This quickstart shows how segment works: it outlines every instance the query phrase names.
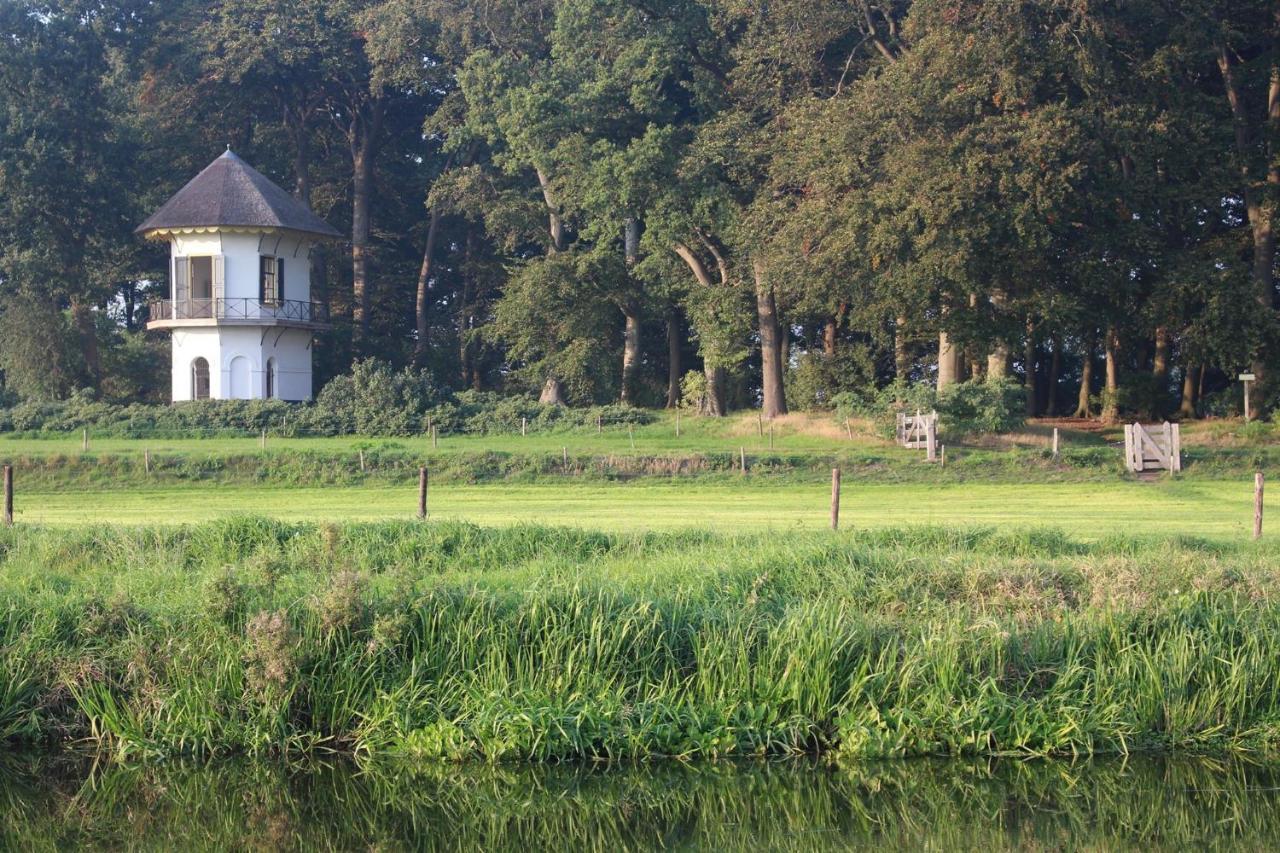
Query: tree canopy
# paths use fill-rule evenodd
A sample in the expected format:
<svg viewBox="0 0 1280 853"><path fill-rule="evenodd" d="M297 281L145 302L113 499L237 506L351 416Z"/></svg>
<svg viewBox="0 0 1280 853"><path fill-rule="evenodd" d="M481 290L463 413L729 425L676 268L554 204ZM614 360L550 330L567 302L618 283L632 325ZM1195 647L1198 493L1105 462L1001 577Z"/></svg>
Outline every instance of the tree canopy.
<svg viewBox="0 0 1280 853"><path fill-rule="evenodd" d="M686 392L709 414L760 406L768 417L905 382L1021 381L1028 415L1190 415L1231 410L1241 369L1257 373L1270 407L1280 402L1275 244L1280 182L1280 7L1263 0L1137 0L1124 4L1050 0L340 0L8 0L0 9L0 391L38 399L86 389L108 399L162 399L167 385L163 338L142 328L146 302L167 290L165 249L138 241L131 228L228 145L348 236L312 261L335 324L316 341L318 380L327 381L367 357L429 371L443 387L540 394L553 401L675 406Z"/></svg>

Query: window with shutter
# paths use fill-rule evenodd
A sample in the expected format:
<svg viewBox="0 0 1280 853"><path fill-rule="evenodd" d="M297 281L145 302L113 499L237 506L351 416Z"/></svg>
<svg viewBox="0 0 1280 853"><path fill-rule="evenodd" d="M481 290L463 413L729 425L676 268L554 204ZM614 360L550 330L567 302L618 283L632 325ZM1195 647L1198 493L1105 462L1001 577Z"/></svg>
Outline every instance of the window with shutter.
<svg viewBox="0 0 1280 853"><path fill-rule="evenodd" d="M277 279L276 283L277 291L277 298L280 303L284 302L286 298L285 293L285 285L284 268L285 262L284 258L277 258Z"/></svg>
<svg viewBox="0 0 1280 853"><path fill-rule="evenodd" d="M260 256L260 286L259 290L260 300L263 304L274 305L278 303L279 299L277 271L277 259L270 256Z"/></svg>

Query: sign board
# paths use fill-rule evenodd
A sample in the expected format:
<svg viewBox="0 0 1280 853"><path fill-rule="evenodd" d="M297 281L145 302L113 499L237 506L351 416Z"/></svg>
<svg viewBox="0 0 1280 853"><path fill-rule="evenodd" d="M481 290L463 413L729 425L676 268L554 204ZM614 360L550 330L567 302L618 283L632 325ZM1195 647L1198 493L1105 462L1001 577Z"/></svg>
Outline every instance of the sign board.
<svg viewBox="0 0 1280 853"><path fill-rule="evenodd" d="M1256 376L1252 373L1241 373L1238 378L1241 381L1256 381Z"/></svg>

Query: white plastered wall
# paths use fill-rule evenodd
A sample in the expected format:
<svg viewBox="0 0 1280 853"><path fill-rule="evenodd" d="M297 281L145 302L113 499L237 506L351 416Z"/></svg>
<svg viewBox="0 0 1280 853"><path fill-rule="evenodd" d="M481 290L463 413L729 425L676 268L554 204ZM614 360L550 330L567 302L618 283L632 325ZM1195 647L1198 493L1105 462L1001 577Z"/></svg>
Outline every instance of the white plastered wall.
<svg viewBox="0 0 1280 853"><path fill-rule="evenodd" d="M222 398L224 388L221 377L221 348L218 328L214 327L175 329L172 334L172 400L177 401L194 400L194 389L192 385L192 367L196 358L202 357L208 362L210 377L210 397L214 399Z"/></svg>
<svg viewBox="0 0 1280 853"><path fill-rule="evenodd" d="M295 234L280 232L243 233L222 231L172 235L170 256L224 256L225 299L259 299L260 257L264 255L281 258L285 260L285 300L310 302L310 267L309 254L314 242ZM171 267L170 299L176 298L173 288Z"/></svg>
<svg viewBox="0 0 1280 853"><path fill-rule="evenodd" d="M210 367L210 398L227 400L232 392L232 363L238 356L247 360L249 377L247 399L260 399L265 396L267 359L276 359L275 398L299 402L312 398L312 333L308 330L276 325L238 325L220 324L215 326L178 328L172 331L172 400L179 401L193 400L192 363L198 357L206 358ZM310 302L309 251L314 243L297 235L280 232L250 233L214 232L172 235L170 257L220 255L224 258L224 299L259 299L260 256L267 255L285 259L285 300ZM170 299L175 297L171 278Z"/></svg>

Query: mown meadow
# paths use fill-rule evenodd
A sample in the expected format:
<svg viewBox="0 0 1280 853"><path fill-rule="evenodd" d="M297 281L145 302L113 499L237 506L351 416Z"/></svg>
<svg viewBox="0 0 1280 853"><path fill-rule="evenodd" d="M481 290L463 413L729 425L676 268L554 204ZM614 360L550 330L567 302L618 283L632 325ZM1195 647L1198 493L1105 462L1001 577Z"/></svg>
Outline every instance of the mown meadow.
<svg viewBox="0 0 1280 853"><path fill-rule="evenodd" d="M609 760L810 754L854 758L930 755L1073 755L1147 750L1247 751L1270 757L1280 745L1280 547L1268 542L1168 536L1078 538L1053 529L921 527L815 533L605 532L533 526L489 528L454 522L317 524L244 517L184 526L17 527L0 531L0 736L11 745L81 744L121 760L167 756L351 754L363 758L508 761Z"/></svg>

